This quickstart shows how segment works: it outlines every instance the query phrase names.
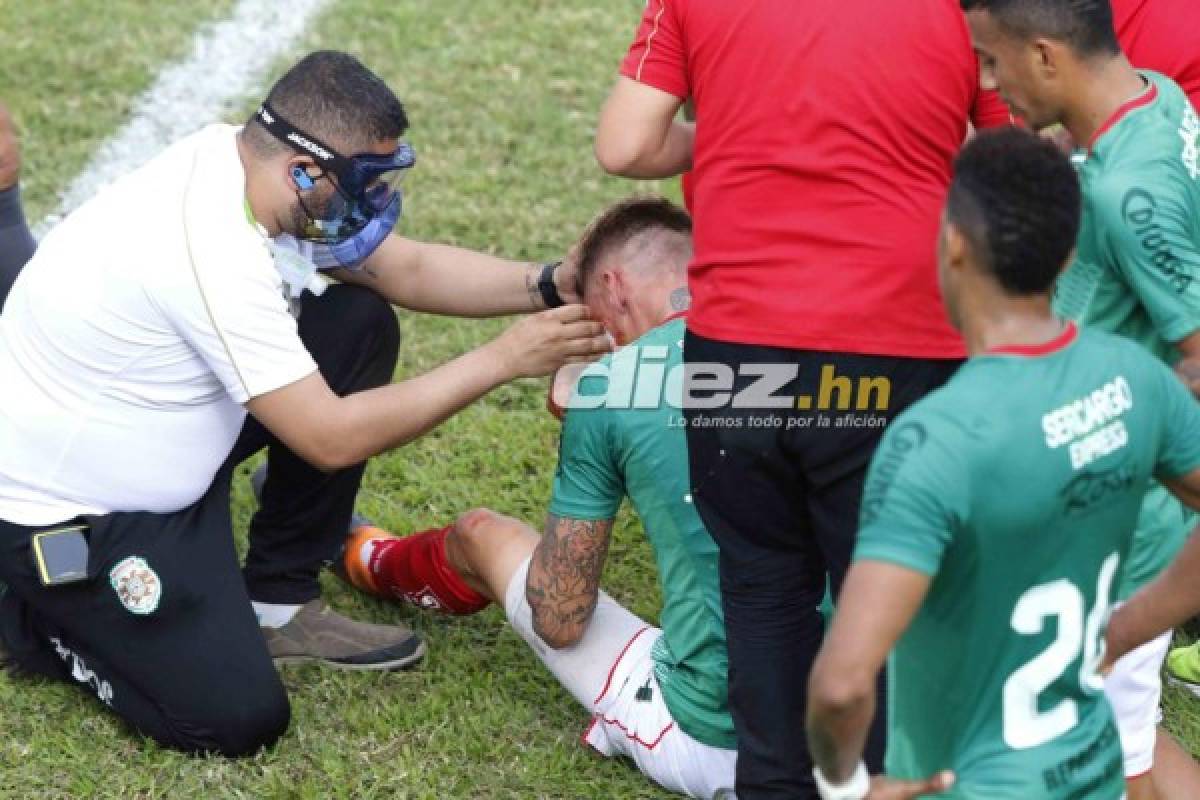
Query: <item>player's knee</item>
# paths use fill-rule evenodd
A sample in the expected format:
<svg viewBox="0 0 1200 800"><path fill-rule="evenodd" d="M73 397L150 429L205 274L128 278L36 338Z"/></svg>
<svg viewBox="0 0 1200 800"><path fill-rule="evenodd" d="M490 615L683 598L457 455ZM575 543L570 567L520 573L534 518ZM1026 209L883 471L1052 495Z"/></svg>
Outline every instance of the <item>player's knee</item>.
<svg viewBox="0 0 1200 800"><path fill-rule="evenodd" d="M219 754L231 758L252 756L263 748L273 745L286 731L290 722L290 705L283 685L277 679L272 683L242 688L235 692L216 693L210 697L209 707L201 717L189 721L177 722L177 741L170 743L182 750L198 754Z"/></svg>
<svg viewBox="0 0 1200 800"><path fill-rule="evenodd" d="M486 508L475 508L462 514L458 517L450 535L463 552L469 554L477 554L485 548L496 532L503 525L504 517L496 512Z"/></svg>
<svg viewBox="0 0 1200 800"><path fill-rule="evenodd" d="M514 541L522 535L525 528L520 521L486 508L475 508L459 516L448 538L448 548L459 552L470 572L478 576L485 575L500 553L504 552Z"/></svg>
<svg viewBox="0 0 1200 800"><path fill-rule="evenodd" d="M391 381L398 358L401 336L398 321L394 310L390 304L375 292L360 286L340 285L327 290L328 298L322 296L322 301L334 303L331 313L340 320L341 335L346 341L355 342L357 347L365 348L367 356L365 373L352 388L356 391L386 384Z"/></svg>
<svg viewBox="0 0 1200 800"><path fill-rule="evenodd" d="M224 755L232 757L249 756L263 748L273 745L286 731L290 722L290 705L283 687L279 684L277 691L246 704L242 710L230 719L224 730L220 750Z"/></svg>
<svg viewBox="0 0 1200 800"><path fill-rule="evenodd" d="M384 298L372 291L364 290L366 296L360 301L362 318L364 327L376 333L383 341L392 343L398 347L400 336L400 332L397 318L394 309Z"/></svg>
<svg viewBox="0 0 1200 800"><path fill-rule="evenodd" d="M356 311L363 334L363 341L372 343L376 359L387 374L383 382L390 382L398 357L401 335L395 311L387 301L372 291L360 288L363 296L356 298L357 306Z"/></svg>

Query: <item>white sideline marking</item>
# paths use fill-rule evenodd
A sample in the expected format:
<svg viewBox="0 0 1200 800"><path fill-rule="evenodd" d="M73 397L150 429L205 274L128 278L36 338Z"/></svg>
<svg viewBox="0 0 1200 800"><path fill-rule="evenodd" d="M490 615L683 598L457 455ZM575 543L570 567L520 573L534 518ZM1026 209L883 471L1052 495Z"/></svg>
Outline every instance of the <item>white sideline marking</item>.
<svg viewBox="0 0 1200 800"><path fill-rule="evenodd" d="M194 37L189 57L164 69L152 86L135 101L133 115L126 125L100 148L85 169L62 194L58 209L35 228L39 237L105 185L141 165L171 143L225 116L254 92L263 90L260 84L275 59L289 49L315 15L329 0L239 0L229 18L203 27Z"/></svg>

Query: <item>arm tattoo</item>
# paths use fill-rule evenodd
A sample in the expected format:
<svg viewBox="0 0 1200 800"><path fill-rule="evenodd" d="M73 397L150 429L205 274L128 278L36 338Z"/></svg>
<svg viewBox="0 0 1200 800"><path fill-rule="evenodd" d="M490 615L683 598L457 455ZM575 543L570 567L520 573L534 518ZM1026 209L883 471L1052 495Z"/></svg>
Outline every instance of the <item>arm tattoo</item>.
<svg viewBox="0 0 1200 800"><path fill-rule="evenodd" d="M687 310L691 302L691 296L689 290L685 287L680 287L673 290L669 296L669 300L671 309L676 312Z"/></svg>
<svg viewBox="0 0 1200 800"><path fill-rule="evenodd" d="M558 517L552 514L547 519L545 534L532 555L526 590L533 613L533 626L536 633L551 646L562 647L577 641L588 623L597 603L600 579L608 549L613 520L581 520Z"/></svg>

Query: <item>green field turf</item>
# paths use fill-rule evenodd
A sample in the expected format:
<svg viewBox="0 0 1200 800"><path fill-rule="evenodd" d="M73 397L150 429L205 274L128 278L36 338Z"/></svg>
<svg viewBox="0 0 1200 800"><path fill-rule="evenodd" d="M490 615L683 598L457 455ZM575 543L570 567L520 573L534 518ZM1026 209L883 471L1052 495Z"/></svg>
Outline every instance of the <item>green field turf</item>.
<svg viewBox="0 0 1200 800"><path fill-rule="evenodd" d="M164 62L185 56L194 30L201 24L223 17L233 5L233 0L203 0L199 2L131 0L0 0L0 99L8 105L25 137L23 190L31 219L37 220L53 209L58 193L82 170L99 144L126 119L137 96L153 82Z"/></svg>
<svg viewBox="0 0 1200 800"><path fill-rule="evenodd" d="M283 672L293 703L293 727L274 749L249 760L193 759L160 750L131 736L74 687L0 677L0 798L667 798L625 763L594 758L577 742L586 716L506 628L496 608L465 620L434 617L356 595L326 575L326 595L339 610L375 621L403 621L421 630L430 645L427 661L413 672L357 675L304 667ZM602 177L590 153L595 117L644 4L639 0L390 0L336 0L293 55L318 46L353 50L390 82L409 107L419 164L407 185L403 233L532 260L556 257L594 211L638 188L677 196L675 185L633 184ZM194 27L227 11L232 2L46 0L36 4L0 0L0 98L9 102L26 138L28 203L34 220L55 207L56 192L82 168L92 150L121 123L132 97L149 85L162 62L183 54ZM501 389L417 443L370 462L359 509L398 533L446 523L460 512L482 504L539 524L543 516L556 454L556 425L544 410L545 381L526 381ZM457 321L400 312L404 340L397 378L417 374L482 342L503 328L505 321ZM624 513L618 526L604 583L611 594L651 621L659 603L651 556L637 523ZM1168 719L1196 750L1200 745L1200 703L1172 692ZM247 480L235 485L235 518L240 542L253 507Z"/></svg>

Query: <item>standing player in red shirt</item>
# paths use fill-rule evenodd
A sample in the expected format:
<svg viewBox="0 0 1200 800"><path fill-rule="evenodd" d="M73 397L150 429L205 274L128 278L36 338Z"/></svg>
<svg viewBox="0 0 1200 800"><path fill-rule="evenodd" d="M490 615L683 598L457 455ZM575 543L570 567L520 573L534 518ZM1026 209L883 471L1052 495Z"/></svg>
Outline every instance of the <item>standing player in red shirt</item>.
<svg viewBox="0 0 1200 800"><path fill-rule="evenodd" d="M722 591L730 655L730 694L739 743L737 795L742 799L816 797L803 725L807 676L823 634L817 608L829 578L836 594L851 557L865 472L883 429L862 413L842 414L866 385L881 389L868 404L876 423L885 422L947 379L966 352L942 310L936 279L935 246L940 208L969 119L981 128L1009 122L1008 110L978 89L978 69L962 14L953 0L882 3L871 0L757 0L649 0L637 35L602 114L596 140L596 156L607 171L636 178L662 178L692 169L695 254L688 275L694 298L684 356L707 378L710 411L688 410L692 498L721 549ZM720 402L759 380L766 370L786 378L772 383L781 405ZM696 124L676 120L678 109L690 97L696 104ZM867 750L877 772L883 745L881 725Z"/></svg>

